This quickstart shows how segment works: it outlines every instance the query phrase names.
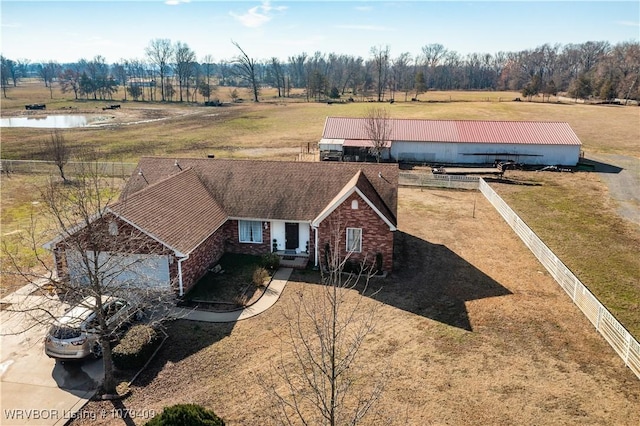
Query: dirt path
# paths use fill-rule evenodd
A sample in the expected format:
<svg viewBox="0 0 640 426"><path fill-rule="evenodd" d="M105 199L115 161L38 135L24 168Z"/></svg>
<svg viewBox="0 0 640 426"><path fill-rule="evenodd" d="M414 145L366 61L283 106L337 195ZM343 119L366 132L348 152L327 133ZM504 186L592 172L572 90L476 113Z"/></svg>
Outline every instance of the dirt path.
<svg viewBox="0 0 640 426"><path fill-rule="evenodd" d="M624 218L640 226L640 159L633 157L614 154L590 153L586 157L603 164L596 168L602 180L607 186L609 190L611 198L618 203L617 211Z"/></svg>

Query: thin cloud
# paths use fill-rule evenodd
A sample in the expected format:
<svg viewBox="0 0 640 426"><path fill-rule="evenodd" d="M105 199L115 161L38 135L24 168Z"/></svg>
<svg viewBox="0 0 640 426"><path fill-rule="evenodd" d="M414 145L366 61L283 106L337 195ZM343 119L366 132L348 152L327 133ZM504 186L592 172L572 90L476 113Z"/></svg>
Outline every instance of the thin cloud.
<svg viewBox="0 0 640 426"><path fill-rule="evenodd" d="M272 6L270 1L263 1L261 5L250 8L245 14L237 14L233 12L229 12L230 15L240 22L243 26L251 28L257 28L270 21L273 17L273 12L281 12L288 8L284 6Z"/></svg>
<svg viewBox="0 0 640 426"><path fill-rule="evenodd" d="M336 25L335 28L352 30L367 31L392 31L393 29L388 27L372 25Z"/></svg>
<svg viewBox="0 0 640 426"><path fill-rule="evenodd" d="M22 26L22 24L20 23L4 23L0 26L3 28L21 28Z"/></svg>
<svg viewBox="0 0 640 426"><path fill-rule="evenodd" d="M190 0L166 0L165 3L167 5L174 6L186 3L190 3Z"/></svg>
<svg viewBox="0 0 640 426"><path fill-rule="evenodd" d="M368 12L373 10L373 7L369 6L357 6L353 8L355 10L363 12Z"/></svg>
<svg viewBox="0 0 640 426"><path fill-rule="evenodd" d="M623 26L640 27L640 22L634 21L617 21L616 24Z"/></svg>

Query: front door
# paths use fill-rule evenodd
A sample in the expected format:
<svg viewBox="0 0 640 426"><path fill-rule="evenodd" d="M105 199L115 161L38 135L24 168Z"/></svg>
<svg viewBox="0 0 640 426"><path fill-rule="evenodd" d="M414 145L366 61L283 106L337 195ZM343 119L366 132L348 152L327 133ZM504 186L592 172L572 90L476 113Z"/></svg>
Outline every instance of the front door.
<svg viewBox="0 0 640 426"><path fill-rule="evenodd" d="M297 223L285 223L285 249L290 250L296 250L299 246L299 230L298 232L299 224Z"/></svg>

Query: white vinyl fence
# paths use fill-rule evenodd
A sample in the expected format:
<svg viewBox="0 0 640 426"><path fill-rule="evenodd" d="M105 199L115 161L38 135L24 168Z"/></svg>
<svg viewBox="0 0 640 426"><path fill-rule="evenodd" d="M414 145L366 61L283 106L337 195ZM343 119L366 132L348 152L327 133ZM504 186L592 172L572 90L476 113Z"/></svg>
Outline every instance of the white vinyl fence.
<svg viewBox="0 0 640 426"><path fill-rule="evenodd" d="M479 177L456 175L442 175L427 173L419 173L401 172L399 175L399 185L410 186L432 187L460 189L467 189L478 190Z"/></svg>
<svg viewBox="0 0 640 426"><path fill-rule="evenodd" d="M96 170L99 175L117 177L129 177L133 172L136 166L136 163L108 162L81 162L69 161L64 167L65 175L72 176L83 170ZM12 160L2 159L0 162L0 173L6 174L17 173L58 174L58 169L54 161L30 160Z"/></svg>
<svg viewBox="0 0 640 426"><path fill-rule="evenodd" d="M484 180L480 178L479 189L521 239L570 297L599 332L624 361L627 366L640 378L640 344L613 316L544 243L519 217Z"/></svg>

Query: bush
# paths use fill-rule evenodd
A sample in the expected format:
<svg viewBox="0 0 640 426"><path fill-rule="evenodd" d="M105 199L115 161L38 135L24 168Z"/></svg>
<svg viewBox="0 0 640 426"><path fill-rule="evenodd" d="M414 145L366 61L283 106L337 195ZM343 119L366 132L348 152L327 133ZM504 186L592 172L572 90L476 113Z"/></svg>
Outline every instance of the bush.
<svg viewBox="0 0 640 426"><path fill-rule="evenodd" d="M375 273L378 274L382 274L383 272L383 257L382 253L378 252L377 254L376 252L375 263Z"/></svg>
<svg viewBox="0 0 640 426"><path fill-rule="evenodd" d="M214 412L196 404L178 404L169 407L165 407L161 414L153 418L144 425L148 426L225 426L224 421L217 416Z"/></svg>
<svg viewBox="0 0 640 426"><path fill-rule="evenodd" d="M357 261L350 260L346 260L344 263L343 267L342 272L347 273L351 273L358 274L362 272L362 263Z"/></svg>
<svg viewBox="0 0 640 426"><path fill-rule="evenodd" d="M262 267L257 267L254 272L253 275L253 282L256 286L260 287L265 285L265 282L270 276L269 272L264 268Z"/></svg>
<svg viewBox="0 0 640 426"><path fill-rule="evenodd" d="M131 327L117 345L114 347L112 352L114 365L120 369L133 369L142 367L151 356L161 341L160 335L155 329L147 325L142 324Z"/></svg>
<svg viewBox="0 0 640 426"><path fill-rule="evenodd" d="M264 255L263 255L261 260L261 264L263 268L274 271L278 269L280 265L280 258L277 254L273 253L268 253Z"/></svg>

